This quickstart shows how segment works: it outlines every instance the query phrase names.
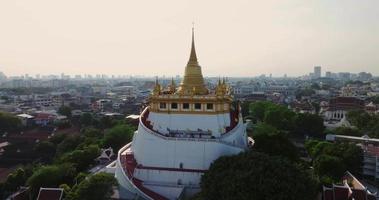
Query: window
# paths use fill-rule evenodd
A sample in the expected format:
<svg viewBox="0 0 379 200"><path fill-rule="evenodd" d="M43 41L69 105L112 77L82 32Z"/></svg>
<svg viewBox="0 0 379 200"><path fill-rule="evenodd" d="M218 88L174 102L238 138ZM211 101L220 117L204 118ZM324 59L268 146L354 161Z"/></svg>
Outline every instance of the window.
<svg viewBox="0 0 379 200"><path fill-rule="evenodd" d="M160 109L166 109L166 103L160 103Z"/></svg>
<svg viewBox="0 0 379 200"><path fill-rule="evenodd" d="M189 103L183 103L183 107L182 105L183 109L189 109Z"/></svg>
<svg viewBox="0 0 379 200"><path fill-rule="evenodd" d="M213 110L213 104L211 103L207 103L207 110Z"/></svg>
<svg viewBox="0 0 379 200"><path fill-rule="evenodd" d="M183 163L180 163L179 168L182 169L183 169Z"/></svg>
<svg viewBox="0 0 379 200"><path fill-rule="evenodd" d="M176 103L171 103L171 109L178 109L178 104Z"/></svg>
<svg viewBox="0 0 379 200"><path fill-rule="evenodd" d="M196 110L201 110L201 103L195 103L195 106L194 106Z"/></svg>

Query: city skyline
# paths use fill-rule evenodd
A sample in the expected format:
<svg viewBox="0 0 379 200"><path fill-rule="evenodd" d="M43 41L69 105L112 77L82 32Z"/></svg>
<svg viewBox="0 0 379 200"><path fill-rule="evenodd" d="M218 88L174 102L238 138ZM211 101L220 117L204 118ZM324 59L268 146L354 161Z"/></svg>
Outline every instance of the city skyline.
<svg viewBox="0 0 379 200"><path fill-rule="evenodd" d="M182 74L189 55L191 23L195 22L196 32L195 36L199 60L206 76L229 76L238 77L257 76L264 74L279 77L285 74L289 76L300 76L309 73L314 66L322 66L322 76L327 71L357 73L363 71L370 72L374 75L379 75L379 59L376 55L379 49L379 24L375 22L379 14L379 2L371 0L359 1L345 1L341 3L325 1L314 1L306 2L294 0L261 2L257 1L237 1L232 4L225 1L210 2L194 1L179 2L171 1L149 2L135 2L115 1L110 3L82 0L61 2L55 1L5 1L0 3L0 22L2 29L0 40L0 70L8 76L28 74L58 74L63 73L71 75L82 74L134 75L157 76L174 76Z"/></svg>

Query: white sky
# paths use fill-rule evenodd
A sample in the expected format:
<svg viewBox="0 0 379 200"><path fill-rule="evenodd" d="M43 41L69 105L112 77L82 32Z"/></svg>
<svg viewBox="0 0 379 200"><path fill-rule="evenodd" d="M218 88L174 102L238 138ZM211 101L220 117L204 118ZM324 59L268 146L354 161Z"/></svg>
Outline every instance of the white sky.
<svg viewBox="0 0 379 200"><path fill-rule="evenodd" d="M170 76L182 74L189 56L192 21L195 21L195 33L197 54L205 76L252 76L271 73L275 76L290 75L301 75L312 71L314 65L321 65L324 71L349 71L354 72L367 71L379 75L379 0L216 0L191 0L186 1L176 0L57 0L0 0L0 70L7 75L32 74L57 74L63 72L67 74L136 74L149 76L162 75Z"/></svg>

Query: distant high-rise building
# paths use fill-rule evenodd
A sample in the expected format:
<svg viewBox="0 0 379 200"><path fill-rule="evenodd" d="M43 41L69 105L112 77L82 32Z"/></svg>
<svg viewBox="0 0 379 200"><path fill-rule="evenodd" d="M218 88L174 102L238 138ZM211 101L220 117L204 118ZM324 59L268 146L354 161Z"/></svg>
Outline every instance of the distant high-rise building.
<svg viewBox="0 0 379 200"><path fill-rule="evenodd" d="M314 73L313 71L314 78L320 78L321 76L321 66L315 66L314 69Z"/></svg>
<svg viewBox="0 0 379 200"><path fill-rule="evenodd" d="M372 74L370 73L364 72L360 72L358 75L358 79L364 81L366 81L372 78Z"/></svg>
<svg viewBox="0 0 379 200"><path fill-rule="evenodd" d="M325 73L325 77L328 78L332 78L332 72L328 71L326 72Z"/></svg>
<svg viewBox="0 0 379 200"><path fill-rule="evenodd" d="M351 76L352 75L348 72L339 72L338 74L338 78L342 80L350 80Z"/></svg>

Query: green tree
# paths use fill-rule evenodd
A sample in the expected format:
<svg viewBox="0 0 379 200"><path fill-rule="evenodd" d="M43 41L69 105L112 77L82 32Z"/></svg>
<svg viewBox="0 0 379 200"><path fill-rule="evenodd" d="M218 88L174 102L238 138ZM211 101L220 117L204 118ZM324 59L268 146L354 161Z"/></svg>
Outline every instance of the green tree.
<svg viewBox="0 0 379 200"><path fill-rule="evenodd" d="M252 132L251 136L255 137L255 135L264 134L268 134L266 135L277 133L279 132L276 128L270 125L263 122L259 122L254 128Z"/></svg>
<svg viewBox="0 0 379 200"><path fill-rule="evenodd" d="M134 129L131 126L123 124L121 124L115 126L106 132L105 135L103 139L103 146L106 147L112 147L113 150L117 152L120 148L128 143L132 140L133 134Z"/></svg>
<svg viewBox="0 0 379 200"><path fill-rule="evenodd" d="M26 180L26 174L23 168L17 168L17 169L8 175L4 185L4 189L8 192L15 192L19 187L24 185Z"/></svg>
<svg viewBox="0 0 379 200"><path fill-rule="evenodd" d="M295 118L294 120L295 128L295 132L300 135L309 135L315 137L322 137L325 129L323 122L323 120L320 116L316 114L302 113L298 113Z"/></svg>
<svg viewBox="0 0 379 200"><path fill-rule="evenodd" d="M329 149L333 148L333 143L327 142L325 141L309 140L305 142L305 147L309 155L314 159L323 154L324 154L324 149L329 148Z"/></svg>
<svg viewBox="0 0 379 200"><path fill-rule="evenodd" d="M317 174L321 177L325 177L323 176L330 177L333 181L338 181L346 171L346 166L343 162L343 160L337 157L328 155L320 155L314 162L314 169L316 173Z"/></svg>
<svg viewBox="0 0 379 200"><path fill-rule="evenodd" d="M43 166L36 170L31 177L28 178L27 183L30 187L30 191L33 197L35 197L38 193L40 187L57 187L62 184L72 184L72 181L75 175L76 174L75 169L72 165L68 164L63 164L59 165L55 165Z"/></svg>
<svg viewBox="0 0 379 200"><path fill-rule="evenodd" d="M99 129L91 128L85 128L83 132L86 137L97 138L102 138L103 136L102 130L101 132Z"/></svg>
<svg viewBox="0 0 379 200"><path fill-rule="evenodd" d="M248 200L252 199L257 200L294 200L315 199L317 192L317 181L309 172L283 158L277 157L271 157L265 154L250 151L233 156L219 158L212 164L207 172L201 177L201 199L212 200Z"/></svg>
<svg viewBox="0 0 379 200"><path fill-rule="evenodd" d="M117 181L114 176L111 175L106 173L97 173L99 174L92 175L88 177L88 178L84 180L69 194L69 198L73 200L101 200L110 199L110 198L113 193L113 187L117 186L118 185Z"/></svg>
<svg viewBox="0 0 379 200"><path fill-rule="evenodd" d="M362 132L358 129L357 128L343 127L340 127L336 128L333 132L337 135L344 135L360 137L363 136Z"/></svg>
<svg viewBox="0 0 379 200"><path fill-rule="evenodd" d="M262 125L265 123L260 123L258 126L258 132L254 132L253 139L254 137L255 142L254 147L253 147L255 151L258 151L273 156L282 156L288 158L288 159L293 161L298 160L299 156L298 150L297 149L293 143L289 140L285 133L280 132L276 130L272 127L268 125Z"/></svg>
<svg viewBox="0 0 379 200"><path fill-rule="evenodd" d="M42 141L35 145L34 149L37 154L44 160L42 161L50 161L54 156L56 152L56 145L54 143L47 141Z"/></svg>
<svg viewBox="0 0 379 200"><path fill-rule="evenodd" d="M60 157L60 163L72 163L74 167L75 166L77 171L83 171L87 169L90 165L94 163L95 159L100 155L100 150L98 146L96 145L91 145L87 147L86 147L82 150L75 150L71 152L67 153Z"/></svg>
<svg viewBox="0 0 379 200"><path fill-rule="evenodd" d="M67 152L73 151L77 146L83 142L84 138L78 135L72 135L65 137L64 140L57 145L57 156L59 156Z"/></svg>
<svg viewBox="0 0 379 200"><path fill-rule="evenodd" d="M373 97L370 99L374 104L379 104L379 95L377 95Z"/></svg>
<svg viewBox="0 0 379 200"><path fill-rule="evenodd" d="M350 123L351 121L351 124L359 128L359 129L363 129L366 128L366 127L370 121L371 120L372 120L370 115L366 112L363 110L355 110L347 113L347 118Z"/></svg>
<svg viewBox="0 0 379 200"><path fill-rule="evenodd" d="M72 109L68 106L61 105L63 106L59 107L58 112L60 114L65 116L69 118L71 118L72 112L71 114Z"/></svg>
<svg viewBox="0 0 379 200"><path fill-rule="evenodd" d="M305 143L305 147L308 152L315 162L319 157L324 156L329 156L340 159L345 168L344 170L348 170L355 174L360 174L362 170L363 162L363 152L362 148L352 143L333 143L322 141L310 140ZM339 175L336 172L335 175Z"/></svg>
<svg viewBox="0 0 379 200"><path fill-rule="evenodd" d="M249 112L250 116L254 118L255 120L259 121L263 121L265 116L266 111L269 107L274 106L276 105L271 102L265 101L258 101L260 102L251 103L249 107Z"/></svg>
<svg viewBox="0 0 379 200"><path fill-rule="evenodd" d="M0 113L0 131L10 131L15 130L21 126L21 122L18 118L7 113L1 112Z"/></svg>
<svg viewBox="0 0 379 200"><path fill-rule="evenodd" d="M280 130L292 130L293 128L293 120L295 116L295 113L291 111L287 108L283 106L277 105L273 106L271 106L266 110L264 118L264 122L273 126Z"/></svg>
<svg viewBox="0 0 379 200"><path fill-rule="evenodd" d="M241 105L241 109L242 115L244 118L248 116L249 116L249 110L250 102L246 101L245 102L241 102L240 107Z"/></svg>
<svg viewBox="0 0 379 200"><path fill-rule="evenodd" d="M92 125L93 121L93 117L91 113L83 113L80 117L79 121L82 126L88 126Z"/></svg>

